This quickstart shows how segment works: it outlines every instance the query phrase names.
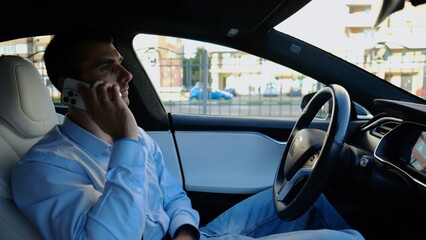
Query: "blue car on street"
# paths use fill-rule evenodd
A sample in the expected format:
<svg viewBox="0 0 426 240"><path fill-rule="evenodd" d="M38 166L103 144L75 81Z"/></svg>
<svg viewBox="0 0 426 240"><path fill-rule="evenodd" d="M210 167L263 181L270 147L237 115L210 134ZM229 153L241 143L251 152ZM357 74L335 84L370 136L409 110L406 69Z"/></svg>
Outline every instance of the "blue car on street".
<svg viewBox="0 0 426 240"><path fill-rule="evenodd" d="M208 99L215 99L219 100L221 99L226 100L230 100L234 97L233 96L231 93L224 91L220 90L216 90L212 91L211 88L208 88ZM193 87L192 87L189 93L189 100L198 99L202 99L204 95L203 94L203 90L198 85Z"/></svg>

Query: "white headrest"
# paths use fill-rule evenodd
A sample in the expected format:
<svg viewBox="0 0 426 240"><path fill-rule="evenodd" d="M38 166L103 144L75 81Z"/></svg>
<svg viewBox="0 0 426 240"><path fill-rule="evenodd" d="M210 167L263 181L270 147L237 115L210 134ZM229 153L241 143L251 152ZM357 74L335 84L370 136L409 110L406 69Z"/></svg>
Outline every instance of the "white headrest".
<svg viewBox="0 0 426 240"><path fill-rule="evenodd" d="M4 122L17 133L28 138L38 137L43 135L59 122L56 114L54 106L47 89L43 82L40 74L33 64L29 61L21 57L15 56L0 56L0 121Z"/></svg>

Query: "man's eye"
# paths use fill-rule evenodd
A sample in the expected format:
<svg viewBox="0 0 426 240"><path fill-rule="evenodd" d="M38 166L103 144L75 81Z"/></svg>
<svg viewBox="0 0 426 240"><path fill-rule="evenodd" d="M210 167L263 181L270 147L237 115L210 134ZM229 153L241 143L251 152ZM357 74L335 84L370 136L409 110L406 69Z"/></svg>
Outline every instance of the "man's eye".
<svg viewBox="0 0 426 240"><path fill-rule="evenodd" d="M103 66L100 68L102 72L103 71L107 71L111 70L111 66L107 65L106 65L104 66Z"/></svg>

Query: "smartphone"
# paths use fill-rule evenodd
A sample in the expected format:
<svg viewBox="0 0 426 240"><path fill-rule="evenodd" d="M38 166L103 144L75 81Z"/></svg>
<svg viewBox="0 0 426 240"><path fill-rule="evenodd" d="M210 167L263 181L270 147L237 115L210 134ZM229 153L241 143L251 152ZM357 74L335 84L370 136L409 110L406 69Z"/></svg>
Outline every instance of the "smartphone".
<svg viewBox="0 0 426 240"><path fill-rule="evenodd" d="M77 88L78 84L82 84L87 87L90 88L91 84L76 79L70 78L65 78L63 86L63 90L61 94L61 102L65 105L79 109L83 110L87 110L86 108L83 100L78 92Z"/></svg>

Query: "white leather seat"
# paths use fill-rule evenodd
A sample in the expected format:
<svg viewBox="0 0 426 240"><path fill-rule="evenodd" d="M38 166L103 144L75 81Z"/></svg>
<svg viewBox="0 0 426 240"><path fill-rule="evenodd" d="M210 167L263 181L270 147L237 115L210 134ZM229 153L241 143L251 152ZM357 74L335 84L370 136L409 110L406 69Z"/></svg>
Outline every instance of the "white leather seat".
<svg viewBox="0 0 426 240"><path fill-rule="evenodd" d="M14 240L15 239L42 239L40 234L15 205L12 194L10 182L11 169L24 153L54 126L63 120L63 116L56 113L53 103L38 71L32 63L25 59L17 56L1 56L0 59L0 239Z"/></svg>

